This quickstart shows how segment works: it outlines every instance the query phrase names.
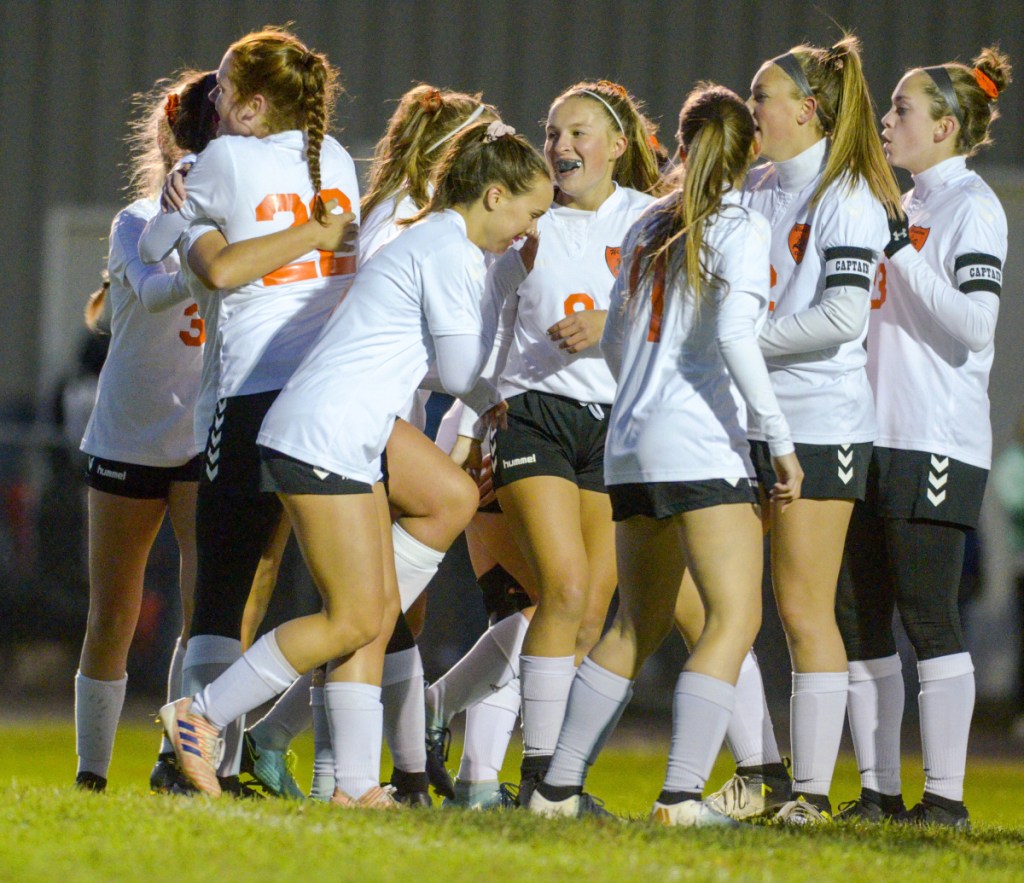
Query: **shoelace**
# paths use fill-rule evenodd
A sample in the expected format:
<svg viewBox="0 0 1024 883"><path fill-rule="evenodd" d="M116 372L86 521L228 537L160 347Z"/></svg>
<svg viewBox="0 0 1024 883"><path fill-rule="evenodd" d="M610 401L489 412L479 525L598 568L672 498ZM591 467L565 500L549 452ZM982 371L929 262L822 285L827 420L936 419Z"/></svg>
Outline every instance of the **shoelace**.
<svg viewBox="0 0 1024 883"><path fill-rule="evenodd" d="M830 816L827 812L821 811L807 801L801 800L794 800L780 811L776 818L780 821L792 821L796 823L817 822L827 822L831 820Z"/></svg>
<svg viewBox="0 0 1024 883"><path fill-rule="evenodd" d="M720 789L708 797L708 803L714 806L720 799L725 811L732 809L744 809L750 802L750 794L744 777L734 773L732 778ZM730 807L730 799L732 802Z"/></svg>

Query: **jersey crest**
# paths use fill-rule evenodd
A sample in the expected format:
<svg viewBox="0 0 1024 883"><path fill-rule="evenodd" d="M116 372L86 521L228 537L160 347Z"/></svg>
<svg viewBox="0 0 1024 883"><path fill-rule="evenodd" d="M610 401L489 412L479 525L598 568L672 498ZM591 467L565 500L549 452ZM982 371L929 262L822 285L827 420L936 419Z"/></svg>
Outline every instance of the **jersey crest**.
<svg viewBox="0 0 1024 883"><path fill-rule="evenodd" d="M793 227L789 233L788 242L789 249L794 261L799 265L802 261L808 244L810 232L810 225L797 223Z"/></svg>
<svg viewBox="0 0 1024 883"><path fill-rule="evenodd" d="M930 228L926 228L914 225L909 228L909 235L911 243L916 251L920 252L924 245L930 233Z"/></svg>
<svg viewBox="0 0 1024 883"><path fill-rule="evenodd" d="M605 251L605 258L608 268L614 277L618 276L621 265L621 247L616 247L606 246Z"/></svg>

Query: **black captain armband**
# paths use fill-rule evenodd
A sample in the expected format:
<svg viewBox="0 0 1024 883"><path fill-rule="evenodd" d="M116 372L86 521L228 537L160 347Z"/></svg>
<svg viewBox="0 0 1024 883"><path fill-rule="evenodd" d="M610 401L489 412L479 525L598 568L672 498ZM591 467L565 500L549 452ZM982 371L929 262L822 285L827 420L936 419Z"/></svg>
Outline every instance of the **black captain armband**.
<svg viewBox="0 0 1024 883"><path fill-rule="evenodd" d="M848 246L827 248L824 253L825 261L825 288L831 288L852 286L861 288L866 291L871 291L875 268L876 254L872 249Z"/></svg>
<svg viewBox="0 0 1024 883"><path fill-rule="evenodd" d="M957 287L961 292L968 294L978 291L988 291L999 297L1001 293L1002 279L1002 263L997 257L982 253L966 253L956 258L954 267Z"/></svg>

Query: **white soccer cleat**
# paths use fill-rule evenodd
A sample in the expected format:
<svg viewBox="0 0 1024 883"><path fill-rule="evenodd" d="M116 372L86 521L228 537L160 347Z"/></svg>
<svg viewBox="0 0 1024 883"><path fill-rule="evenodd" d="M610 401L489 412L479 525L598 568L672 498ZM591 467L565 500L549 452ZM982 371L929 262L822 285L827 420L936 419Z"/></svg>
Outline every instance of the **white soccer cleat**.
<svg viewBox="0 0 1024 883"><path fill-rule="evenodd" d="M162 706L159 716L169 740L174 748L179 769L200 792L215 798L221 797L221 787L217 777L217 769L223 757L224 743L219 730L204 717L191 711L193 700L188 696Z"/></svg>
<svg viewBox="0 0 1024 883"><path fill-rule="evenodd" d="M739 822L713 808L708 801L692 799L668 805L656 801L651 811L650 820L664 826L693 827L739 827Z"/></svg>
<svg viewBox="0 0 1024 883"><path fill-rule="evenodd" d="M566 817L573 818L593 817L605 819L616 819L614 815L605 809L602 801L586 793L571 796L559 801L552 801L545 798L538 790L534 790L531 796L528 808L531 813L550 818Z"/></svg>
<svg viewBox="0 0 1024 883"><path fill-rule="evenodd" d="M337 787L330 801L331 805L347 808L361 808L383 810L396 810L404 808L394 798L394 787L387 786L373 786L357 799L351 797Z"/></svg>

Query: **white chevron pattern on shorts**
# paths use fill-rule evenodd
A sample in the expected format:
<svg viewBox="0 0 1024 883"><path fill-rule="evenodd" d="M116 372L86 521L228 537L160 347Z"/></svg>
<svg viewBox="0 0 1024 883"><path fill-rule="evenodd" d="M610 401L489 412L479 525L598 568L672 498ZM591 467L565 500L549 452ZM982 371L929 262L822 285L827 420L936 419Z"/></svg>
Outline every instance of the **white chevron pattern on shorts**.
<svg viewBox="0 0 1024 883"><path fill-rule="evenodd" d="M940 458L933 454L930 458L930 469L928 477L928 481L931 486L926 489L926 494L929 501L936 508L946 500L947 492L944 488L948 481L948 475L949 457Z"/></svg>
<svg viewBox="0 0 1024 883"><path fill-rule="evenodd" d="M852 479L854 474L854 470L852 465L853 455L850 444L841 444L837 453L839 464L837 471L837 475L844 485L849 483Z"/></svg>

